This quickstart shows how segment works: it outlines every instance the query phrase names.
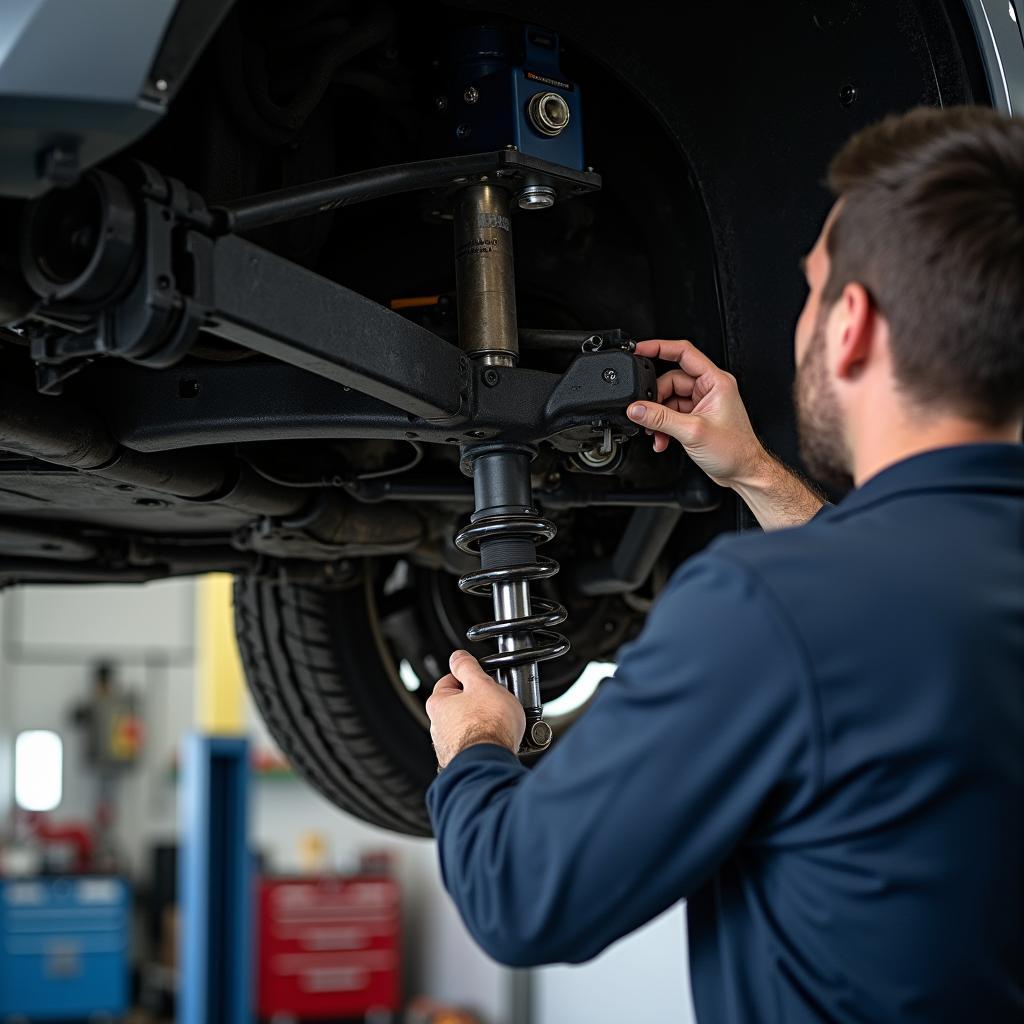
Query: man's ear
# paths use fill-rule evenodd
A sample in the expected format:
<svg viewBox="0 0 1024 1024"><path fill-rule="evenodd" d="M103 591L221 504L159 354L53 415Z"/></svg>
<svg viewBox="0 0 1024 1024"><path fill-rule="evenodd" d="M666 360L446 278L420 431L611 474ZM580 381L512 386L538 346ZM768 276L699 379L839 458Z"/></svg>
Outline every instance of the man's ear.
<svg viewBox="0 0 1024 1024"><path fill-rule="evenodd" d="M873 355L877 354L874 350L877 344L875 333L877 325L878 312L864 286L852 281L845 286L835 312L839 337L838 354L835 370L837 377L843 380L852 380L858 377Z"/></svg>

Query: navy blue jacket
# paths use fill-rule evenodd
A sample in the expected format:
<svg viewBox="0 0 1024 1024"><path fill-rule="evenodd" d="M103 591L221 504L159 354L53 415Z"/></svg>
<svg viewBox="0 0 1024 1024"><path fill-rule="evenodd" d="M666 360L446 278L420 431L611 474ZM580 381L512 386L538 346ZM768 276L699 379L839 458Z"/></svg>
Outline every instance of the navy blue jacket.
<svg viewBox="0 0 1024 1024"><path fill-rule="evenodd" d="M585 961L683 897L687 903L692 982L699 1024L862 1022L1016 1022L1021 1021L1024 896L1024 447L992 443L931 451L891 467L801 528L721 539L678 571L657 601L639 638L622 649L616 675L602 685L591 707L531 772L498 745L476 744L454 758L427 793L445 882L471 933L494 958L515 965Z"/></svg>

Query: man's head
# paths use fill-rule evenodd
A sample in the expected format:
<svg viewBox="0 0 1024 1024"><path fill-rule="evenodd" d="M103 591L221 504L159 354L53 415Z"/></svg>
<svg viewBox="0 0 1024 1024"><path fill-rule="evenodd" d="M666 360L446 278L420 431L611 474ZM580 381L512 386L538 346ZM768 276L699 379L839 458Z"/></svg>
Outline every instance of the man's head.
<svg viewBox="0 0 1024 1024"><path fill-rule="evenodd" d="M810 292L796 331L797 379L795 389L803 457L812 474L835 483L853 474L857 445L883 422L922 426L945 420L975 424L981 429L1019 429L1024 407L1024 118L1007 118L986 108L961 107L944 110L923 108L887 119L855 135L833 160L828 179L837 200L805 265Z"/></svg>

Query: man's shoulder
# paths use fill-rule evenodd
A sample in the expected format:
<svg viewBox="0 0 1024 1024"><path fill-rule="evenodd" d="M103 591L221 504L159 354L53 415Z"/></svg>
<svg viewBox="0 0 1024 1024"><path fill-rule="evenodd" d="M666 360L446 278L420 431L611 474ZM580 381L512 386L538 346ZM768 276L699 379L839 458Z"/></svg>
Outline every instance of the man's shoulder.
<svg viewBox="0 0 1024 1024"><path fill-rule="evenodd" d="M824 516L814 519L803 525L766 532L755 530L720 535L706 548L701 557L729 562L757 576L767 583L778 583L784 580L805 580L810 583L821 579L822 571L826 566L833 569L844 560L846 546L841 535L844 531L826 526L827 511Z"/></svg>
<svg viewBox="0 0 1024 1024"><path fill-rule="evenodd" d="M677 570L673 578L675 585L686 588L699 600L694 590L720 589L719 582L723 577L746 580L745 597L757 603L768 602L794 623L804 618L803 611L809 603L833 603L835 594L856 586L856 581L878 553L861 550L864 546L837 522L828 522L830 517L827 509L825 514L803 525L764 533L758 530L722 535Z"/></svg>

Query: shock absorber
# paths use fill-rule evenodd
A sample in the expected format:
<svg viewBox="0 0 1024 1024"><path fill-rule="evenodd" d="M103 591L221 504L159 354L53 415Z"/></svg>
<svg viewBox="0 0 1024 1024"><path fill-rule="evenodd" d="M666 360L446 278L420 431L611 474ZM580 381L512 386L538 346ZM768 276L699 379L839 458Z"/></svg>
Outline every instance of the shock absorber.
<svg viewBox="0 0 1024 1024"><path fill-rule="evenodd" d="M555 526L533 506L529 466L535 453L526 445L500 441L466 447L462 464L470 469L474 482L475 510L468 525L454 539L463 552L479 554L482 568L463 576L458 583L463 592L492 598L495 619L473 626L466 635L471 642L497 640L497 651L481 658L481 664L518 698L527 717L522 752L546 749L553 735L542 715L539 663L565 654L569 649L567 638L551 629L566 620L563 606L531 594L531 583L557 574L558 562L537 554L536 547L555 537ZM455 238L460 346L472 357L493 367L514 366L519 356L508 192L499 186L481 183L466 187L459 195L455 218Z"/></svg>

